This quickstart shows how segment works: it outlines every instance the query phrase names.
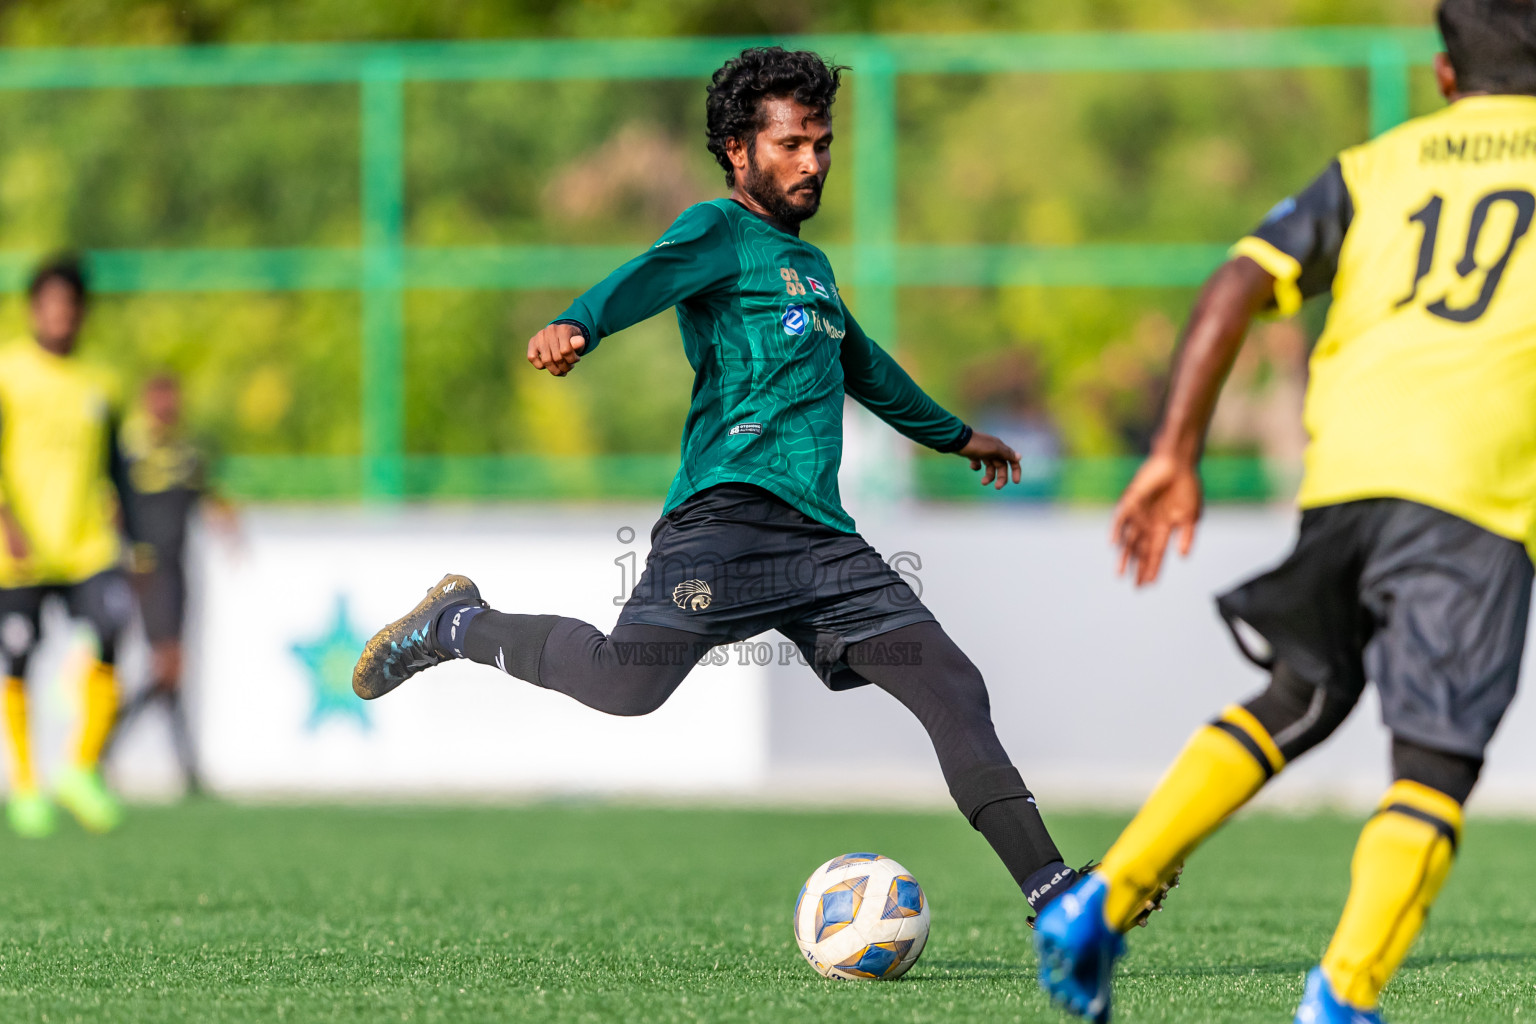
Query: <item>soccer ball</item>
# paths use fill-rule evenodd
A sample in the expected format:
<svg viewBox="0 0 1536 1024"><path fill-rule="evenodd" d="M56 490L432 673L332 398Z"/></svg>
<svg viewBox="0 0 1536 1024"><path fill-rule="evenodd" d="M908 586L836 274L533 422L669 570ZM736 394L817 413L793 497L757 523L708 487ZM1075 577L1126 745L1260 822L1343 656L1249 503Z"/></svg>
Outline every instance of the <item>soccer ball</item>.
<svg viewBox="0 0 1536 1024"><path fill-rule="evenodd" d="M828 978L892 980L900 977L918 960L929 934L929 910L925 894L913 876L892 859L872 853L851 853L829 860L810 875L796 902L793 923L795 937L809 965Z"/></svg>

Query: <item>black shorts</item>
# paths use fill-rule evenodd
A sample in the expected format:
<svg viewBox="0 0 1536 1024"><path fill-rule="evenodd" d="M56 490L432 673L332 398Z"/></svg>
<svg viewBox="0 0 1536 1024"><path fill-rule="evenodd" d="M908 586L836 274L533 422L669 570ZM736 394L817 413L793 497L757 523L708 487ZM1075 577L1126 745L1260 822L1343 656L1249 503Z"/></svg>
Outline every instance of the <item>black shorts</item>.
<svg viewBox="0 0 1536 1024"><path fill-rule="evenodd" d="M147 637L152 644L180 640L182 636L186 597L186 581L184 568L179 563L159 563L151 571L132 574L131 579L138 601Z"/></svg>
<svg viewBox="0 0 1536 1024"><path fill-rule="evenodd" d="M831 689L846 689L866 682L845 662L846 647L907 625L934 620L911 587L860 535L840 532L809 518L766 490L746 484L721 484L697 493L659 520L651 535L651 549L643 574L618 618L619 625L637 623L669 627L707 636L716 644L739 641L775 629L792 641Z"/></svg>
<svg viewBox="0 0 1536 1024"><path fill-rule="evenodd" d="M1400 499L1370 499L1305 510L1296 549L1279 567L1218 598L1218 606L1246 655L1265 668L1282 660L1299 676L1342 696L1358 698L1368 678L1378 687L1384 723L1395 735L1429 748L1480 759L1515 694L1529 615L1533 566L1523 546L1440 510Z"/></svg>
<svg viewBox="0 0 1536 1024"><path fill-rule="evenodd" d="M43 603L50 597L62 598L71 617L86 621L96 634L103 660L109 663L114 660L117 640L132 618L133 598L124 573L112 568L75 584L53 584L0 590L0 651L13 663L26 658L37 641Z"/></svg>

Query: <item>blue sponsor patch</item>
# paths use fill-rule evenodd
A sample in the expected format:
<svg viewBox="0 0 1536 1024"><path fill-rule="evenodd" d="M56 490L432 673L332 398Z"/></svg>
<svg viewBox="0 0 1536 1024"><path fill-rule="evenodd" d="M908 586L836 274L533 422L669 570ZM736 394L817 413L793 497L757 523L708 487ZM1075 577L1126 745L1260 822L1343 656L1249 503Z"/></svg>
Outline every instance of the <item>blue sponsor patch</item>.
<svg viewBox="0 0 1536 1024"><path fill-rule="evenodd" d="M1268 213L1262 223L1268 225L1277 221L1292 213L1297 207L1297 203L1294 197L1287 197L1275 205Z"/></svg>
<svg viewBox="0 0 1536 1024"><path fill-rule="evenodd" d="M809 317L804 305L791 304L786 306L781 318L781 322L785 334L793 336L799 336L804 334L809 324Z"/></svg>

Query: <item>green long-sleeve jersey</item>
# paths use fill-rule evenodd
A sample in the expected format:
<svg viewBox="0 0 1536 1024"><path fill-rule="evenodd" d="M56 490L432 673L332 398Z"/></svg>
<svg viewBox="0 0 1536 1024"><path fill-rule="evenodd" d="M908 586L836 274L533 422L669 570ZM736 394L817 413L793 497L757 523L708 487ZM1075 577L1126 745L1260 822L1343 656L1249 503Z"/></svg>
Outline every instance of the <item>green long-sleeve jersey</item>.
<svg viewBox="0 0 1536 1024"><path fill-rule="evenodd" d="M840 298L829 261L819 249L759 218L731 199L720 199L689 207L655 245L579 297L557 320L578 323L587 335L586 355L606 337L675 305L686 355L696 375L681 444L681 465L667 497L664 514L704 488L726 482L743 482L765 488L818 522L843 532L854 532L854 522L841 505L837 477L842 451L842 406L847 393L910 439L943 452L958 449L969 433L962 422L928 397L886 352L864 334Z"/></svg>

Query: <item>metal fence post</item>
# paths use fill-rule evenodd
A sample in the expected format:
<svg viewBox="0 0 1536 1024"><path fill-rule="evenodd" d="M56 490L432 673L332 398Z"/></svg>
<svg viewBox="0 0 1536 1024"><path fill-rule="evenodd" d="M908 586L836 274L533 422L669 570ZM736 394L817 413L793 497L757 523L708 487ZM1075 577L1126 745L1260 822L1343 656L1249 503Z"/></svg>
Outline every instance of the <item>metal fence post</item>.
<svg viewBox="0 0 1536 1024"><path fill-rule="evenodd" d="M1407 53L1399 42L1390 37L1381 36L1371 40L1368 69L1369 91L1369 133L1373 138L1409 119L1410 65Z"/></svg>
<svg viewBox="0 0 1536 1024"><path fill-rule="evenodd" d="M853 311L867 333L889 351L899 348L897 253L897 63L890 50L877 39L867 39L854 51L853 248L857 304ZM840 476L845 498L858 517L891 507L913 494L912 451L868 412L850 401L844 413L845 455Z"/></svg>
<svg viewBox="0 0 1536 1024"><path fill-rule="evenodd" d="M868 334L889 349L897 346L896 242L897 190L896 66L889 50L873 42L857 50L855 76L853 171L853 235L858 302L855 314Z"/></svg>
<svg viewBox="0 0 1536 1024"><path fill-rule="evenodd" d="M403 492L404 311L403 306L404 252L404 138L403 71L398 60L386 58L368 62L360 86L363 274L361 301L361 445L363 457L362 487L365 499L376 501L398 500Z"/></svg>

